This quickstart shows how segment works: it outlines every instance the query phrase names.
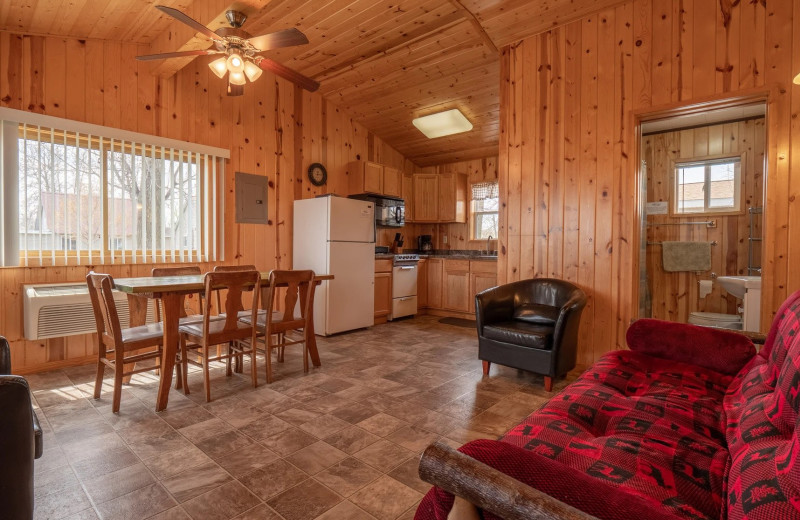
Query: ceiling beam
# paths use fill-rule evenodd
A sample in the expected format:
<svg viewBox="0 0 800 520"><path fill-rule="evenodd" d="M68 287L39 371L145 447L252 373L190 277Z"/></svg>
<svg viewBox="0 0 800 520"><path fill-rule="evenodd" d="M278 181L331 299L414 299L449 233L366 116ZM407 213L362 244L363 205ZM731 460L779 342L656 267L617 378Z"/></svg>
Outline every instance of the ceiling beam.
<svg viewBox="0 0 800 520"><path fill-rule="evenodd" d="M230 0L195 0L190 7L184 11L187 15L214 31L219 28L229 26L225 13L229 10L239 10L247 13L262 9L267 4L262 0L250 0L230 2ZM204 50L212 46L212 42L206 37L194 32L192 28L163 14L169 19L170 23L167 29L151 42L148 54L152 54L194 50ZM172 58L155 62L151 69L152 74L165 78L173 75L193 61L197 57L186 57L184 58Z"/></svg>
<svg viewBox="0 0 800 520"><path fill-rule="evenodd" d="M450 2L461 14L461 15L471 23L487 47L495 54L499 55L499 50L474 14L462 4L460 0L450 0Z"/></svg>

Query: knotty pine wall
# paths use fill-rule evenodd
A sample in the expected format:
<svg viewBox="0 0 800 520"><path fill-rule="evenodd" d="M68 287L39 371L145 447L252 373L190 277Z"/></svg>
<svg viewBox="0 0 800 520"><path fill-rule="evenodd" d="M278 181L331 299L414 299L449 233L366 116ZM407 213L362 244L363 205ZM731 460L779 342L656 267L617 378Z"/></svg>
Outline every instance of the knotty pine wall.
<svg viewBox="0 0 800 520"><path fill-rule="evenodd" d="M423 234L431 234L435 249L466 250L486 250L486 241L471 241L469 233L469 222L463 224L459 223L447 224L415 224L405 228L410 228L408 232L414 237L412 247L416 248L416 236ZM450 173L455 172L468 174L468 184L486 181L494 181L498 180L497 156L485 157L487 158L449 163L417 169L416 173ZM442 240L447 234L447 244ZM472 195L468 187L468 197ZM491 247L496 248L496 244Z"/></svg>
<svg viewBox="0 0 800 520"><path fill-rule="evenodd" d="M634 284L639 281L635 270L637 212L634 113L769 88L766 215L764 252L764 284L762 324L766 328L780 303L800 285L800 270L789 268L800 260L800 242L797 238L800 215L800 124L795 116L800 110L800 87L791 85L792 77L800 71L800 3L787 1L765 2L716 2L700 0L634 0L506 47L501 62L501 131L498 167L502 201L498 282L537 276L555 276L573 281L586 290L590 298L581 323L579 362L588 365L605 352L624 347L624 333L637 312Z"/></svg>
<svg viewBox="0 0 800 520"><path fill-rule="evenodd" d="M260 270L292 266L292 201L328 192L347 195L346 163L360 158L375 160L409 172L414 170L413 164L319 95L308 93L267 72L240 97L226 97L224 82L215 77L201 58L167 80L150 75L148 63L135 61L135 55L148 53L147 47L108 41L32 36L0 32L0 105L60 117L230 149L231 158L226 167L225 226L225 263L232 264L255 264ZM21 283L82 281L90 268L120 277L148 274L153 264L0 269L0 333L10 339L15 372L23 373L83 362L93 353L94 343L89 335L42 341L23 340L20 287ZM233 180L236 170L269 176L269 225L234 224ZM311 162L322 162L328 169L328 185L317 189L307 181L306 169Z"/></svg>
<svg viewBox="0 0 800 520"><path fill-rule="evenodd" d="M647 202L665 201L672 205L674 161L718 155L742 155L741 174L742 212L737 215L648 215L646 262L651 313L647 317L688 323L689 314L696 311L735 314L742 302L725 291L711 277L712 272L719 276L728 275L748 275L748 243L750 219L746 209L750 207L761 207L763 203L763 176L766 132L763 118L642 136L642 157L647 163ZM667 272L663 270L661 245L656 244L664 241L698 241L717 242L711 249L711 272ZM699 280L713 280L713 292L704 298L699 297ZM716 228L694 225L675 225L679 222L716 220ZM760 237L762 233L762 215L756 215L753 220L753 237ZM754 242L755 267L760 265L760 242Z"/></svg>

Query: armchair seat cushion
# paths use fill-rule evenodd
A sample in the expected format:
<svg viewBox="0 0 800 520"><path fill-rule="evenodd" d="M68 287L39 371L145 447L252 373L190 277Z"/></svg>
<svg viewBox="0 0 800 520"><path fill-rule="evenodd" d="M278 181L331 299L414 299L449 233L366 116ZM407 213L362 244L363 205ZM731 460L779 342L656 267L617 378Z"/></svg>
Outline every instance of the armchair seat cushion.
<svg viewBox="0 0 800 520"><path fill-rule="evenodd" d="M514 319L536 325L544 325L554 327L561 311L560 308L551 305L532 303L528 303L515 307L514 312Z"/></svg>
<svg viewBox="0 0 800 520"><path fill-rule="evenodd" d="M483 336L488 339L512 344L535 349L548 350L552 348L553 343L554 327L545 325L533 324L524 321L516 320L511 320L484 326Z"/></svg>

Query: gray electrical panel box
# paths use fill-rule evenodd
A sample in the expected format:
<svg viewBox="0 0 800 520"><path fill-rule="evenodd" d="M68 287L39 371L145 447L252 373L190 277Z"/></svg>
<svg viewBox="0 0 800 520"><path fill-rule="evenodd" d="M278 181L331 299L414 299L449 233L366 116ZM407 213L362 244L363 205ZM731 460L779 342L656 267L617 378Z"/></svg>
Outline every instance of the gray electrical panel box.
<svg viewBox="0 0 800 520"><path fill-rule="evenodd" d="M235 181L236 223L268 224L268 178L265 176L236 172Z"/></svg>

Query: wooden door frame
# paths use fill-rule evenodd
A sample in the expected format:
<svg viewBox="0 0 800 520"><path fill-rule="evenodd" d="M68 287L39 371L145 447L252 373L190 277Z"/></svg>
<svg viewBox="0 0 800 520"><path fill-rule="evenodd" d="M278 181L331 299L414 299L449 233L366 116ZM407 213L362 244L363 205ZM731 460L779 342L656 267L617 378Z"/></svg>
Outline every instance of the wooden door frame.
<svg viewBox="0 0 800 520"><path fill-rule="evenodd" d="M630 120L634 135L634 161L633 176L634 196L633 259L631 314L635 319L639 318L640 278L640 258L642 221L646 200L641 199L642 188L647 184L641 166L642 124L648 122L720 109L763 103L765 107L765 149L763 183L763 206L767 206L768 196L768 172L776 169L777 153L771 140L777 131L774 127L777 118L770 118L770 111L774 106L780 86L774 85L757 88L747 89L684 101L680 101L654 107L643 108L631 111ZM761 251L762 281L760 329L764 331L770 323L773 310L764 304L766 291L762 288L773 283L774 275L764 260L765 254L768 250L772 250L771 233L766 219L769 212L764 210L762 227L763 235Z"/></svg>

